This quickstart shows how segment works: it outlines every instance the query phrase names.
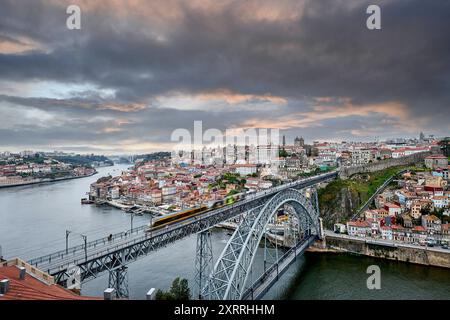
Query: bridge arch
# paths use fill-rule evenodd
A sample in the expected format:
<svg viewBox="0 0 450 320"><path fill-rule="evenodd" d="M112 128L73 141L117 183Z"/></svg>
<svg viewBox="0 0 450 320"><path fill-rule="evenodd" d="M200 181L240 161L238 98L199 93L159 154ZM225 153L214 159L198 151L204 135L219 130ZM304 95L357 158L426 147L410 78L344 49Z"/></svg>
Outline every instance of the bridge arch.
<svg viewBox="0 0 450 320"><path fill-rule="evenodd" d="M246 284L252 264L256 255L255 254L264 235L268 224L279 208L287 204L292 205L293 210L304 230L310 230L318 236L321 234L318 212L309 199L299 191L294 189L286 189L276 194L267 202L263 205L249 211L230 239L216 263L206 285L202 291L202 296L207 299L219 300L234 299L241 299L244 293Z"/></svg>

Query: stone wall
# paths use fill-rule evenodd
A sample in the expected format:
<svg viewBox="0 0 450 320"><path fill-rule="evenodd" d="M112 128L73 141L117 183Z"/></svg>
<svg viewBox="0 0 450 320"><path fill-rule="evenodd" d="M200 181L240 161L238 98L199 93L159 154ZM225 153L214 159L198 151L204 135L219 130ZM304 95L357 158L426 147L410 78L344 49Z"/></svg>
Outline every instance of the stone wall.
<svg viewBox="0 0 450 320"><path fill-rule="evenodd" d="M366 173L380 171L392 167L400 166L411 165L422 163L427 156L431 155L431 152L422 152L403 157L394 159L388 159L375 162L365 165L354 166L348 167L341 167L340 174L339 174L341 179L346 179L350 177L355 174L362 173Z"/></svg>
<svg viewBox="0 0 450 320"><path fill-rule="evenodd" d="M326 248L334 252L347 252L364 255L372 257L407 262L424 265L436 266L439 267L450 268L450 253L435 251L433 249L402 247L393 247L366 243L364 239L359 240L353 239L345 239L337 237L326 236Z"/></svg>

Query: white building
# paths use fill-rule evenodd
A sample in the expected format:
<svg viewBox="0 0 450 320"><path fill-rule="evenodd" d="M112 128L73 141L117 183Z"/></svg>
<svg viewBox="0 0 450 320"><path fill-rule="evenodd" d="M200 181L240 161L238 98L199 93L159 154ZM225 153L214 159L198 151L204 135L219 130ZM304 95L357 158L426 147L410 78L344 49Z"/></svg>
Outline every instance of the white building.
<svg viewBox="0 0 450 320"><path fill-rule="evenodd" d="M369 234L371 233L371 228L370 224L365 221L351 221L347 222L347 231L350 236L365 237Z"/></svg>
<svg viewBox="0 0 450 320"><path fill-rule="evenodd" d="M236 165L234 166L236 174L237 173L239 173L239 174L244 176L253 174L257 172L257 166L254 164L244 164L240 165Z"/></svg>

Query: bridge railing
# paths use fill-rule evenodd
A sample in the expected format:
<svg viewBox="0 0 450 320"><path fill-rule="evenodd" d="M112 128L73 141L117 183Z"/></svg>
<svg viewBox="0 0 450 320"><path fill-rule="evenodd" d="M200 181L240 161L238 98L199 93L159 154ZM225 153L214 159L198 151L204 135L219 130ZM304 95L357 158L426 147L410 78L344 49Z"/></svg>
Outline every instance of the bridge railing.
<svg viewBox="0 0 450 320"><path fill-rule="evenodd" d="M299 242L293 247L287 250L278 260L278 261L265 270L262 275L255 280L251 285L251 287L246 290L243 295L244 298L252 295L252 293L255 289L257 287L262 284L271 273L276 269L278 269L279 265L284 261L291 255L293 254L297 255L297 250L306 244L310 245L314 242L316 238L315 236L313 236L304 239Z"/></svg>
<svg viewBox="0 0 450 320"><path fill-rule="evenodd" d="M58 251L57 252L40 257L32 259L28 261L29 264L34 265L47 261L50 261L56 258L62 258L66 256L75 254L76 252L81 251L85 249L85 244L80 244L80 245L69 247L66 252L66 249ZM124 231L117 233L113 234L111 238L107 236L93 241L87 242L87 248L95 247L100 244L105 244L109 242L113 242L118 239L122 239L133 234L138 233L148 228L147 224L142 226L137 227L132 230Z"/></svg>

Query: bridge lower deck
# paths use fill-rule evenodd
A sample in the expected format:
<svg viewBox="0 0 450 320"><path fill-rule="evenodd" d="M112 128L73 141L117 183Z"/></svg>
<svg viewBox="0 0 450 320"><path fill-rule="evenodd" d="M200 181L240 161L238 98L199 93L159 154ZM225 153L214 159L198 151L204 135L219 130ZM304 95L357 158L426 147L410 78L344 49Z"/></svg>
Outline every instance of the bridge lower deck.
<svg viewBox="0 0 450 320"><path fill-rule="evenodd" d="M257 300L261 299L278 280L284 273L292 263L296 260L297 256L302 255L308 247L309 247L317 240L316 236L311 236L311 237L299 243L294 247L290 249L280 258L278 262L265 271L252 285L243 295L243 300Z"/></svg>

